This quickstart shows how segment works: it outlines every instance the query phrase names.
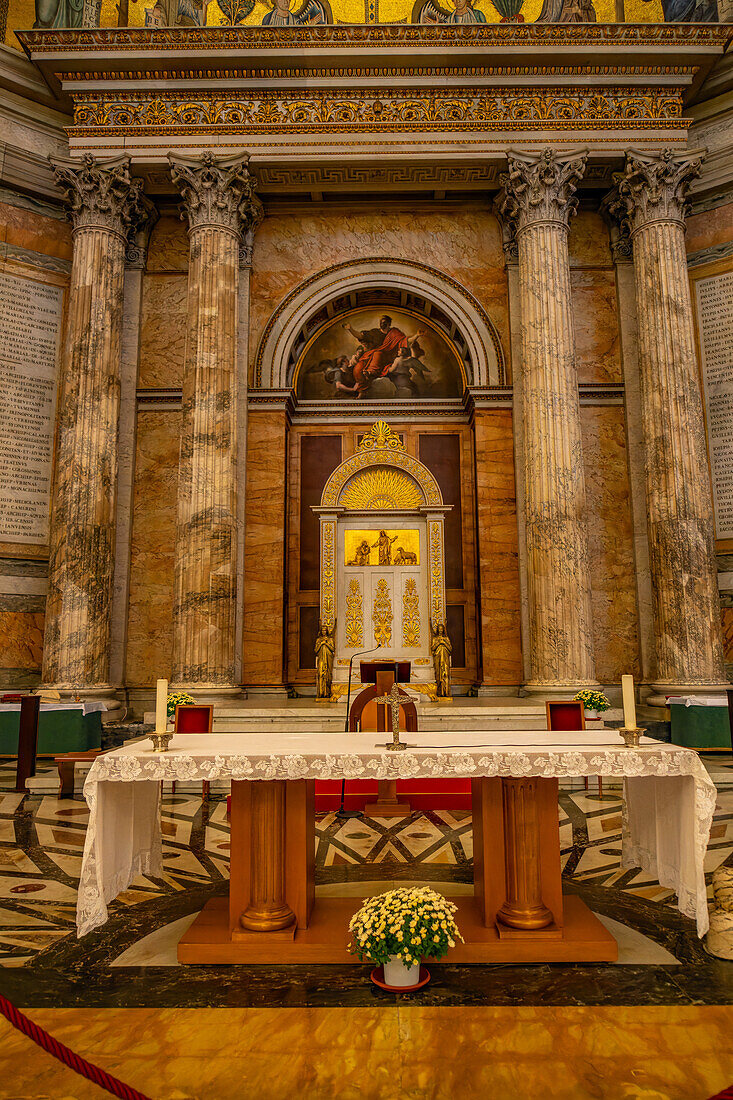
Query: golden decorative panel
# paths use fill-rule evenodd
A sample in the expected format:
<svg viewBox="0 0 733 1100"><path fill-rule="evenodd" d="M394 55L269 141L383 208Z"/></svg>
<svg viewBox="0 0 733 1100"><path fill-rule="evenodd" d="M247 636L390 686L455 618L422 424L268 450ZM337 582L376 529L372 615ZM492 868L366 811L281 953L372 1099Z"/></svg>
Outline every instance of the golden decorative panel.
<svg viewBox="0 0 733 1100"><path fill-rule="evenodd" d="M393 617L392 602L388 584L384 578L379 578L374 599L373 613L374 640L376 645L386 647L390 646L392 639L392 627Z"/></svg>
<svg viewBox="0 0 733 1100"><path fill-rule="evenodd" d="M354 649L364 645L363 610L363 601L360 583L357 578L351 578L346 596L346 647Z"/></svg>
<svg viewBox="0 0 733 1100"><path fill-rule="evenodd" d="M419 646L421 629L419 600L415 578L406 578L403 596L403 615L402 620L403 646L407 648L414 648Z"/></svg>
<svg viewBox="0 0 733 1100"><path fill-rule="evenodd" d="M430 521L429 528L429 565L431 596L431 617L433 624L445 623L444 584L443 541L443 520Z"/></svg>
<svg viewBox="0 0 733 1100"><path fill-rule="evenodd" d="M339 502L341 506L354 510L363 511L416 510L423 505L423 495L414 480L402 472L378 467L373 467L358 475L349 482L342 493Z"/></svg>
<svg viewBox="0 0 733 1100"><path fill-rule="evenodd" d="M320 613L322 622L331 630L335 621L334 598L334 562L335 522L326 520L322 523L321 534L321 592Z"/></svg>
<svg viewBox="0 0 733 1100"><path fill-rule="evenodd" d="M359 567L382 565L392 565L399 566L420 564L420 535L417 529L382 529L378 530L345 530L344 535L344 565Z"/></svg>

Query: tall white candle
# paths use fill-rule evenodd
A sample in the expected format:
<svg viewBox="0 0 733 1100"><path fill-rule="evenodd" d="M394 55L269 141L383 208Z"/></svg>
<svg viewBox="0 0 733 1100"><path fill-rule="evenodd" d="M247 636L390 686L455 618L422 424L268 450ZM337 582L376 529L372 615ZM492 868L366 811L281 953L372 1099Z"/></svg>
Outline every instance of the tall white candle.
<svg viewBox="0 0 733 1100"><path fill-rule="evenodd" d="M629 729L636 728L636 717L634 691L634 681L632 675L623 675L621 679L622 684L622 688L624 719L624 726Z"/></svg>
<svg viewBox="0 0 733 1100"><path fill-rule="evenodd" d="M167 724L167 709L168 681L164 679L158 679L156 686L156 732L160 733L165 732Z"/></svg>

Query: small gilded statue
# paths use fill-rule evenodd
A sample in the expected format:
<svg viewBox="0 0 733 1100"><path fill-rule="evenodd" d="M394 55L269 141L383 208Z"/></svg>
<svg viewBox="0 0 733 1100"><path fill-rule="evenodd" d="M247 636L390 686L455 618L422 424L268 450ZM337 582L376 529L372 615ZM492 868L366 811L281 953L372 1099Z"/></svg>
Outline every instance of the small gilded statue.
<svg viewBox="0 0 733 1100"><path fill-rule="evenodd" d="M451 663L452 645L443 622L435 624L431 621L431 651L433 659L436 682L437 694L438 698L451 698Z"/></svg>
<svg viewBox="0 0 733 1100"><path fill-rule="evenodd" d="M335 642L335 622L331 628L321 620L319 624L319 629L315 644L317 699L327 699L331 697L332 688Z"/></svg>

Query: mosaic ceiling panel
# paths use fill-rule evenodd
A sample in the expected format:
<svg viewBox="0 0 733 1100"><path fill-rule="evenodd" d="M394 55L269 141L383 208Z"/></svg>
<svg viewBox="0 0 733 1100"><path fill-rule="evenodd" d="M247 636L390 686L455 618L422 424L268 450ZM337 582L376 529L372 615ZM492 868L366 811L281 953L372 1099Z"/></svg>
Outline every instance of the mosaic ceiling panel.
<svg viewBox="0 0 733 1100"><path fill-rule="evenodd" d="M623 16L623 21L638 23L717 21L719 0L102 0L100 25L107 28L119 25L142 26L186 26L226 24L280 26L292 25L401 23L448 24L486 24L504 22L617 22ZM20 48L13 31L35 27L72 27L81 25L83 0L9 0L3 38L8 45Z"/></svg>

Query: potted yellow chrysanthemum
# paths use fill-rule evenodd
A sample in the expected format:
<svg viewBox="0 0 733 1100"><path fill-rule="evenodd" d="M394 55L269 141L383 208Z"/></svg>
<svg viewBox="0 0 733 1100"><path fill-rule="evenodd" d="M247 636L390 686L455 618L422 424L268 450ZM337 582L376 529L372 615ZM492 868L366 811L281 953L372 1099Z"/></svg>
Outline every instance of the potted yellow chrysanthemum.
<svg viewBox="0 0 733 1100"><path fill-rule="evenodd" d="M457 940L464 942L453 917L457 907L440 894L428 887L395 889L366 900L350 921L349 928L352 938L348 949L363 961L369 959L384 966L384 984L393 988L402 989L416 986L420 979L420 963L425 958L442 958Z"/></svg>
<svg viewBox="0 0 733 1100"><path fill-rule="evenodd" d="M174 692L167 695L167 721L169 728L173 728L173 721L175 714L176 705L187 705L195 703L195 699L189 694L185 692Z"/></svg>
<svg viewBox="0 0 733 1100"><path fill-rule="evenodd" d="M579 701L583 703L586 718L591 719L597 719L602 712L610 708L610 702L604 692L598 690L584 689L577 692L574 697L574 701Z"/></svg>

